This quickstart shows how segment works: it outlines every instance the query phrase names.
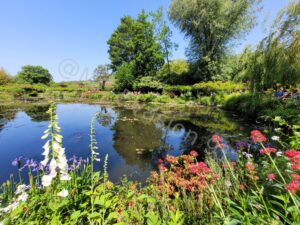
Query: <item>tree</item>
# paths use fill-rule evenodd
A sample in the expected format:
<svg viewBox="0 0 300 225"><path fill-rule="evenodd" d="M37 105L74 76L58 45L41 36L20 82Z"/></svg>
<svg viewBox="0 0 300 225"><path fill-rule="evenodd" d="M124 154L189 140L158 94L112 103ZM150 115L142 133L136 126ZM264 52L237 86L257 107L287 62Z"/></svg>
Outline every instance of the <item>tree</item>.
<svg viewBox="0 0 300 225"><path fill-rule="evenodd" d="M181 59L177 59L177 60L170 61L169 65L167 64L165 64L159 72L159 77L161 81L169 84L176 85L181 84L185 84L187 79L187 77L189 70L189 63L185 60Z"/></svg>
<svg viewBox="0 0 300 225"><path fill-rule="evenodd" d="M153 28L153 24L148 21L148 15L143 11L139 14L137 19L133 19L132 17L124 17L121 19L121 23L118 27L113 33L111 37L108 42L109 48L108 52L110 56L112 70L115 72L124 63L130 63L133 68L132 70L134 78L138 78L142 76L154 76L164 63L164 58L160 46L156 41L154 34Z"/></svg>
<svg viewBox="0 0 300 225"><path fill-rule="evenodd" d="M11 81L11 76L2 68L0 68L0 85L2 85L6 84Z"/></svg>
<svg viewBox="0 0 300 225"><path fill-rule="evenodd" d="M21 70L17 75L16 77L17 81L26 83L31 84L35 84L39 83L44 84L48 84L53 80L52 76L47 69L44 68L40 66L25 65L27 66L23 66Z"/></svg>
<svg viewBox="0 0 300 225"><path fill-rule="evenodd" d="M120 91L124 91L125 89L132 90L135 80L133 73L134 65L133 67L132 63L123 63L118 69L115 74L116 82L116 90Z"/></svg>
<svg viewBox="0 0 300 225"><path fill-rule="evenodd" d="M151 15L153 18L154 29L156 34L155 35L161 47L162 52L166 61L167 67L166 65L168 75L170 75L171 71L170 70L170 58L172 55L172 51L178 48L178 45L171 40L172 34L172 32L170 28L167 24L164 18L163 8L161 6L156 12L152 12Z"/></svg>
<svg viewBox="0 0 300 225"><path fill-rule="evenodd" d="M227 48L235 39L248 32L253 27L255 18L253 15L259 0L173 0L169 10L169 16L171 20L190 40L190 46L187 53L191 61L196 64L195 70L198 80L210 80L214 74L218 72L219 67L218 63L220 59L224 54Z"/></svg>
<svg viewBox="0 0 300 225"><path fill-rule="evenodd" d="M101 90L105 90L105 86L107 81L108 81L111 74L109 70L109 65L99 65L94 71L94 80L100 84L100 88Z"/></svg>
<svg viewBox="0 0 300 225"><path fill-rule="evenodd" d="M272 87L276 84L279 83L285 86L291 85L292 86L299 84L300 80L300 20L300 2L291 2L288 6L281 11L275 21L269 35L261 41L250 59L249 67L247 71L251 81L251 86L254 91L261 91Z"/></svg>

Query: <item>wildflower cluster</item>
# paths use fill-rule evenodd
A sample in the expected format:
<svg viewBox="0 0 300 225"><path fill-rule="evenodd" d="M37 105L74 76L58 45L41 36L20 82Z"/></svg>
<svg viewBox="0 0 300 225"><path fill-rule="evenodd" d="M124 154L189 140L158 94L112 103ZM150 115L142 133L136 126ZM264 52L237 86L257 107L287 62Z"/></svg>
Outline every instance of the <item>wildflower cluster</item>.
<svg viewBox="0 0 300 225"><path fill-rule="evenodd" d="M165 160L159 160L158 165L159 170L159 174L156 172L152 172L151 180L157 187L160 191L167 190L169 195L173 195L181 190L185 190L200 195L210 184L214 184L218 177L215 173L212 172L205 162L197 162L196 158L198 155L197 151L192 150L189 155L184 155L176 157L168 155L165 158Z"/></svg>

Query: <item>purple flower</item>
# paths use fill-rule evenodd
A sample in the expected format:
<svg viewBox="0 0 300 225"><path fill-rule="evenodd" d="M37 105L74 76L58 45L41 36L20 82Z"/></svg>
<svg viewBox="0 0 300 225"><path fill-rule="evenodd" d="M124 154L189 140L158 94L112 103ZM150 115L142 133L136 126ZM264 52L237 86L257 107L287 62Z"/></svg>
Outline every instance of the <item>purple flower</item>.
<svg viewBox="0 0 300 225"><path fill-rule="evenodd" d="M250 145L248 145L250 144L244 141L240 141L236 143L236 149L239 150L246 148L249 148Z"/></svg>
<svg viewBox="0 0 300 225"><path fill-rule="evenodd" d="M22 164L22 160L25 160L26 158L22 156L16 158L12 161L12 165L15 166L19 167L17 168L20 169Z"/></svg>

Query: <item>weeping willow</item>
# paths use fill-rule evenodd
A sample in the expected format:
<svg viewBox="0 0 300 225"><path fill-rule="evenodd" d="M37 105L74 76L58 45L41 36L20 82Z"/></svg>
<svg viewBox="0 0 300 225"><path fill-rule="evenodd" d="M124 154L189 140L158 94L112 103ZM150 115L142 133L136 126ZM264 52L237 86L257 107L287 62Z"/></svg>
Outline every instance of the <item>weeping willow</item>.
<svg viewBox="0 0 300 225"><path fill-rule="evenodd" d="M280 84L284 86L298 86L300 83L300 31L299 27L300 23L300 2L293 2L288 5L288 7L282 10L275 21L270 33L269 36L262 40L258 46L250 59L248 70L248 77L250 78L252 90L257 91L261 91L272 87L277 84Z"/></svg>

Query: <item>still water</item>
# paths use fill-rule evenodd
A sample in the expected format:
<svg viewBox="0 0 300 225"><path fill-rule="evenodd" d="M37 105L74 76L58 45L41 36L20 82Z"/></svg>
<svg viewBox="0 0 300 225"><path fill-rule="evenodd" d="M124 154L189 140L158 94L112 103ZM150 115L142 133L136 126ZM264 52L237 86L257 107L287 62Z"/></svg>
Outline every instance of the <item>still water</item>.
<svg viewBox="0 0 300 225"><path fill-rule="evenodd" d="M216 133L225 137L229 145L234 146L234 142L248 135L249 125L238 117L216 109L195 107L191 108L178 108L136 105L120 106L80 104L58 104L57 113L63 137L63 145L66 149L67 157L75 156L86 158L90 156L89 143L90 120L97 113L95 127L101 161L96 167L102 169L104 156L108 153L108 170L111 181L118 182L125 175L131 180L145 181L151 170L156 168L158 159L163 157L167 154L174 155L184 154L194 149L202 153L211 146L209 140L212 134ZM50 122L46 111L50 108L48 104L27 103L19 105L0 105L0 184L8 178L10 174L16 174L16 169L11 163L16 157L22 156L40 161L44 158L41 154L44 141L40 138Z"/></svg>

